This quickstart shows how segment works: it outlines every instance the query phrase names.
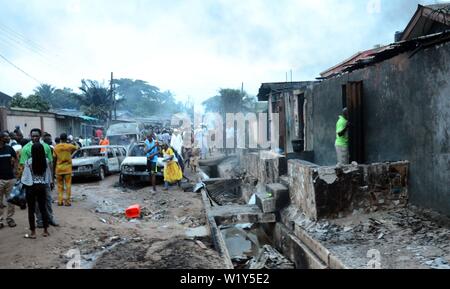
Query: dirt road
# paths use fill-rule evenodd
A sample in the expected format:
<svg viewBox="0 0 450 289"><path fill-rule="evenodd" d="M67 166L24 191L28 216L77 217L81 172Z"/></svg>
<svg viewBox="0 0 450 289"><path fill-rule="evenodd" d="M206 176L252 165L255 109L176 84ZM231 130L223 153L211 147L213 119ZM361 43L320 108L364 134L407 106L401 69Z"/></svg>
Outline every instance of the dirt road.
<svg viewBox="0 0 450 289"><path fill-rule="evenodd" d="M81 268L181 268L185 269L196 268L223 268L224 264L216 251L212 249L210 237L195 237L195 235L204 235L203 228L206 224L200 194L185 192L178 188L172 186L168 192L162 192L162 187L158 187L158 192L150 193L149 187L131 189L118 186L118 176L111 176L100 182L79 181L73 185L73 207L53 207L60 227L50 227L50 238L42 238L42 232L38 230L38 238L34 240L25 239L23 234L28 233L27 211L16 210L15 221L19 225L15 228L5 228L0 231L0 268L66 268L67 264L79 263L76 258L79 252ZM143 216L141 219L127 220L124 215L125 208L134 204L142 205ZM65 256L70 250L75 253L72 257ZM193 233L187 235L187 231Z"/></svg>

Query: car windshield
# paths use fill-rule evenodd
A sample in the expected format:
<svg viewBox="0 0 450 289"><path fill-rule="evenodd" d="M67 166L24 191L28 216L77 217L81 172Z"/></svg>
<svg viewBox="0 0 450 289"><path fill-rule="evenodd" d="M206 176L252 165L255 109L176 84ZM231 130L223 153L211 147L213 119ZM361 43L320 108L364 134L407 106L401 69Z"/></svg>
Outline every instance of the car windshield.
<svg viewBox="0 0 450 289"><path fill-rule="evenodd" d="M144 156L146 155L144 149L145 145L143 144L139 144L141 145L137 145L133 146L131 150L130 151L129 156L136 157Z"/></svg>
<svg viewBox="0 0 450 289"><path fill-rule="evenodd" d="M136 142L137 136L136 134L131 134L127 135L108 136L111 145L122 145L126 146Z"/></svg>
<svg viewBox="0 0 450 289"><path fill-rule="evenodd" d="M73 156L74 159L78 158L95 157L101 156L105 156L105 153L100 151L102 149L98 148L89 148L87 149L82 149L77 151Z"/></svg>
<svg viewBox="0 0 450 289"><path fill-rule="evenodd" d="M129 134L137 134L139 131L139 125L136 123L121 123L119 124L115 124L110 127L107 132L107 136L111 136Z"/></svg>

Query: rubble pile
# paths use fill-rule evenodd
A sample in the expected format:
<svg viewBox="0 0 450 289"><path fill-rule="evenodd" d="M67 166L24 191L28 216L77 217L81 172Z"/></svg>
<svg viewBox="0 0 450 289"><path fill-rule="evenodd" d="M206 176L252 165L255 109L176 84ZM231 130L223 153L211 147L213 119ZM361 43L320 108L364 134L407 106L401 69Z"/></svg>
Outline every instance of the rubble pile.
<svg viewBox="0 0 450 289"><path fill-rule="evenodd" d="M450 269L450 222L444 217L432 212L411 207L410 209L397 209L385 212L380 212L364 215L357 215L343 219L325 220L314 222L304 219L297 222L298 225L314 238L321 242L329 249L337 248L342 249L345 245L349 251L353 247L380 248L380 251L389 252L395 259L395 254L404 255L395 260L401 260L407 255L418 264L426 267L438 269Z"/></svg>
<svg viewBox="0 0 450 289"><path fill-rule="evenodd" d="M250 261L247 265L248 269L295 269L295 265L280 253L271 246L269 245L264 245L257 256Z"/></svg>

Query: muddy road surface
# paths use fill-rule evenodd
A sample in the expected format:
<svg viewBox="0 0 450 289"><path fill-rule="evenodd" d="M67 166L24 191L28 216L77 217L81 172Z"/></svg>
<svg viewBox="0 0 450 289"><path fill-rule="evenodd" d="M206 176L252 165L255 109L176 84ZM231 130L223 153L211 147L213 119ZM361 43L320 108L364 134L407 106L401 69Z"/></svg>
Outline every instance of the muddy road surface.
<svg viewBox="0 0 450 289"><path fill-rule="evenodd" d="M82 180L75 181L72 187L73 207L59 207L54 203L53 208L59 227L50 227L50 237L46 238L42 237L42 229L38 229L38 238L34 240L23 238L28 231L27 211L21 211L17 207L15 217L17 228L6 227L0 230L0 268L50 268L54 269L80 266L82 268L146 268L165 269L169 268L192 269L196 268L207 269L223 268L224 264L217 252L213 249L207 226L200 194L189 192L185 192L177 187L172 187L165 192L160 185L156 193L151 193L149 187L124 188L120 186L118 176L110 176L101 182ZM143 216L139 219L127 220L124 213L126 208L135 204L141 204ZM56 190L51 193L56 198Z"/></svg>

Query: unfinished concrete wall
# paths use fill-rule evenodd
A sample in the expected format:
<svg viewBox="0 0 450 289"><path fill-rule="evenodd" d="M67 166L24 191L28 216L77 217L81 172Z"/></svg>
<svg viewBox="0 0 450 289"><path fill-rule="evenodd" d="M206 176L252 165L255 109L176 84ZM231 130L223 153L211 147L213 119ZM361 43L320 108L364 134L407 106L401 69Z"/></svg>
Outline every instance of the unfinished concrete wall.
<svg viewBox="0 0 450 289"><path fill-rule="evenodd" d="M259 184L265 185L266 184L275 183L279 182L280 174L283 174L283 170L285 159L284 157L269 151L262 151L258 152L249 153L245 154L240 157L240 163L241 167L245 170L247 174L257 179Z"/></svg>
<svg viewBox="0 0 450 289"><path fill-rule="evenodd" d="M290 179L289 192L292 204L298 208L309 218L315 220L323 218L330 218L343 217L355 212L364 213L404 206L407 202L408 192L408 162L378 163L369 165L347 166L340 168L334 167L323 167L297 160L288 160L288 175Z"/></svg>
<svg viewBox="0 0 450 289"><path fill-rule="evenodd" d="M366 163L391 161L402 159L410 161L410 172L409 189L412 203L424 207L433 208L450 216L450 136L450 43L445 43L420 50L410 58L411 52L404 53L378 64L342 76L327 80L315 86L311 97L313 101L314 143L315 163L322 165L332 165L336 163L336 158L334 145L336 121L342 109L342 86L349 81L363 81L363 99Z"/></svg>
<svg viewBox="0 0 450 289"><path fill-rule="evenodd" d="M313 219L317 219L317 214L315 198L315 193L313 179L313 171L319 167L314 164L299 160L289 160L288 164L289 192L291 204L297 207L309 217Z"/></svg>

